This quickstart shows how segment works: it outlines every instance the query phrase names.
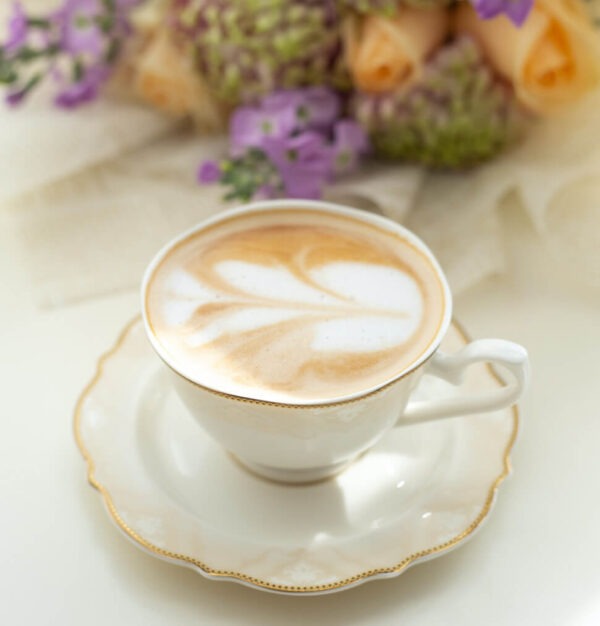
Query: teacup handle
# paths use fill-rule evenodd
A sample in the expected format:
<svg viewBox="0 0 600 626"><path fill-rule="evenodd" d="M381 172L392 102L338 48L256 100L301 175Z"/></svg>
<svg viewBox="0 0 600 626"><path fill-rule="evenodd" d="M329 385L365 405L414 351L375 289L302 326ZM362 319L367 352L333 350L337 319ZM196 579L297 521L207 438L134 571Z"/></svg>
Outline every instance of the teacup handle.
<svg viewBox="0 0 600 626"><path fill-rule="evenodd" d="M438 351L431 358L427 366L426 373L441 378L454 385L461 384L466 370L470 365L483 362L504 367L511 375L513 380L503 386L484 393L467 394L456 397L437 399L421 402L411 402L397 422L397 426L430 421L439 419L498 410L514 404L524 391L529 381L530 372L528 355L526 349L515 343L498 339L474 340L455 354L446 354Z"/></svg>

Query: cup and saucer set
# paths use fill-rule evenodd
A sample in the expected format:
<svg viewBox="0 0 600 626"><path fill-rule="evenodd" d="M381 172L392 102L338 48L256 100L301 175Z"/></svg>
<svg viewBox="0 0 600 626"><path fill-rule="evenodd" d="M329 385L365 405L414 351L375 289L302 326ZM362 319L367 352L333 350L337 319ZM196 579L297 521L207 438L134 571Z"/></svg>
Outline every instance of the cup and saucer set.
<svg viewBox="0 0 600 626"><path fill-rule="evenodd" d="M516 402L529 383L528 355L523 347L500 339L471 340L453 319L450 289L435 257L417 237L394 222L373 214L321 202L281 200L253 204L219 214L166 245L148 266L142 286L142 314L127 325L113 347L100 358L95 375L80 396L75 412L75 438L86 462L89 483L99 491L112 522L136 545L153 556L193 569L209 579L236 582L258 589L284 594L311 595L341 591L372 580L397 576L413 565L442 555L471 538L489 515L501 484L511 471L510 456L520 422Z"/></svg>

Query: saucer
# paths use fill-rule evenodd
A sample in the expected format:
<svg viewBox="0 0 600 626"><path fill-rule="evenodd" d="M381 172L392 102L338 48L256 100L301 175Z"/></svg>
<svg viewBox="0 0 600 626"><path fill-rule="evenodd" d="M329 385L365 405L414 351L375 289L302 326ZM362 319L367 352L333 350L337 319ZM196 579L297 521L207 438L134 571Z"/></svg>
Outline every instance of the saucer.
<svg viewBox="0 0 600 626"><path fill-rule="evenodd" d="M335 478L309 485L289 486L263 480L243 468L196 424L172 390L164 367L152 351L139 318L128 324L114 347L100 359L96 374L82 393L75 411L75 436L88 467L88 480L101 494L111 519L128 538L151 555L192 568L209 579L236 581L255 588L290 594L316 594L340 591L370 580L397 576L412 565L442 555L471 538L491 511L499 485L510 472L510 452L517 434L519 415L516 407L486 414L393 429L372 449ZM460 392L501 386L500 378L485 365L472 366ZM459 391L438 379L424 376L415 394L420 399ZM454 323L441 348L453 352L466 343L465 334Z"/></svg>

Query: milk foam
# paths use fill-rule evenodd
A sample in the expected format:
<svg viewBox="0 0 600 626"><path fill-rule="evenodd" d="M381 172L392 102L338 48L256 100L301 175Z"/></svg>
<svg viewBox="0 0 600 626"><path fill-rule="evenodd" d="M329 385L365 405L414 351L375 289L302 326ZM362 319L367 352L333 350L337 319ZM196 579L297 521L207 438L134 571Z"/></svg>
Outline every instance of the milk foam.
<svg viewBox="0 0 600 626"><path fill-rule="evenodd" d="M301 281L287 267L266 267L243 261L225 261L216 265L215 269L217 273L233 287L251 295L256 299L265 298L280 302L299 303L307 305L314 304L336 304L336 299L325 292Z"/></svg>
<svg viewBox="0 0 600 626"><path fill-rule="evenodd" d="M157 338L182 373L201 384L227 393L274 401L329 400L374 386L400 373L427 348L439 326L443 312L443 291L439 278L422 253L401 238L349 218L319 215L316 222L307 210L289 214L243 216L205 233L200 232L171 252L156 270L147 293L148 318Z"/></svg>

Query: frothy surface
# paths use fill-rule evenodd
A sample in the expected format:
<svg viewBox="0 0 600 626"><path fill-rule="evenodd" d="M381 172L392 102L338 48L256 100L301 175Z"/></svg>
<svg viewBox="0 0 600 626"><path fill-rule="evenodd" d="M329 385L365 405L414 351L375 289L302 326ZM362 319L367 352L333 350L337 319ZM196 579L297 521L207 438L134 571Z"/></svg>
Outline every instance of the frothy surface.
<svg viewBox="0 0 600 626"><path fill-rule="evenodd" d="M151 329L168 356L182 373L199 384L227 393L265 400L286 402L327 401L378 386L397 376L423 354L436 335L444 315L444 294L441 282L427 257L403 238L351 217L319 213L309 210L266 211L237 215L182 240L158 265L148 284L146 310Z"/></svg>

